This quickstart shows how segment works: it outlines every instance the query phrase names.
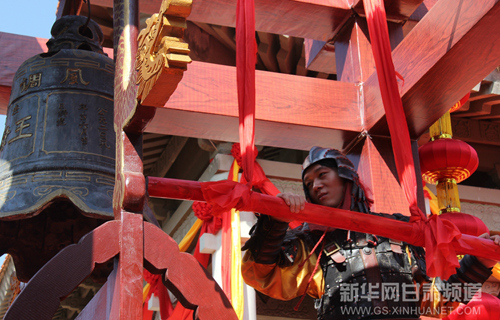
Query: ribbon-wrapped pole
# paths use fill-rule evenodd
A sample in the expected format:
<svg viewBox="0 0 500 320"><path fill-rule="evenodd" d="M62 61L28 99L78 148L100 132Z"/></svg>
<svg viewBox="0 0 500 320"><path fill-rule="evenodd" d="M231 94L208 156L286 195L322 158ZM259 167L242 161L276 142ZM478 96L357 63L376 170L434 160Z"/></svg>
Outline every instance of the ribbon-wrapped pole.
<svg viewBox="0 0 500 320"><path fill-rule="evenodd" d="M218 193L228 196L234 188L239 197L225 202L229 205L234 205L238 210L258 212L286 220L300 220L331 227L366 233L374 233L381 236L405 242L419 246L426 246L425 235L425 221L414 222L406 222L378 216L317 205L306 203L305 209L293 215L282 199L250 191L246 185L228 181L220 182L204 182L205 186L214 186ZM148 192L151 197L187 200L206 201L202 189L202 183L194 181L149 177L148 182ZM500 247L496 245L490 240L463 234L461 238L452 242L457 254L469 254L486 258L500 260ZM439 251L439 247L434 249Z"/></svg>

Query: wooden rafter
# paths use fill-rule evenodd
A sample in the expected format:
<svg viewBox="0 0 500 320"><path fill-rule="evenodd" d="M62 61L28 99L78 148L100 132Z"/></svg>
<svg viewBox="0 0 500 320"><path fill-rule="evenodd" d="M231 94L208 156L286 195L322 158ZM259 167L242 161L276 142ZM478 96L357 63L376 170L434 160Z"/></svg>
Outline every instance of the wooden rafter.
<svg viewBox="0 0 500 320"><path fill-rule="evenodd" d="M261 31L322 40L330 40L351 14L351 10L347 2L340 0L329 1L313 0L300 1L290 0L269 1L265 0L255 0L256 12L256 30ZM190 21L235 27L236 0L198 0L193 3L192 10L189 17ZM141 12L150 14L156 12L161 0L154 0L150 1L141 1ZM91 4L106 7L112 7L113 0L94 0ZM358 4L361 0L353 0L354 5Z"/></svg>
<svg viewBox="0 0 500 320"><path fill-rule="evenodd" d="M493 33L489 30L497 30L500 26L500 2L492 0L478 2L474 0L455 1L451 0L440 0L436 4L393 52L394 67L405 79L401 94L411 136L415 138L421 134L456 102L500 64L500 33ZM387 127L375 73L366 81L365 100L370 109L366 122L372 133L387 135Z"/></svg>
<svg viewBox="0 0 500 320"><path fill-rule="evenodd" d="M173 136L169 141L156 161L153 166L149 171L149 175L154 176L160 177L164 177L172 165L182 149L187 142L188 138L184 137Z"/></svg>
<svg viewBox="0 0 500 320"><path fill-rule="evenodd" d="M459 4L453 0L440 0L393 52L396 69L405 79L402 96L410 132L414 138L420 134L444 112L500 63L500 34L486 31L500 27L500 20L496 18L500 12L500 4L493 0L483 1L480 5L474 0L464 0ZM355 137L362 127L357 108L358 93L354 85L295 76L262 72L257 72L257 129L257 143L272 146L306 149L315 144L329 145L341 148ZM237 141L235 73L233 67L193 63L185 74L185 78L165 108L159 109L157 115L147 130L156 133L189 136L230 141ZM42 50L40 44L43 40L0 33L2 42L23 40L14 46L0 45L0 53L11 60L2 60L0 75L0 103L8 100L10 80L19 64L30 56ZM365 84L365 104L367 109L365 127L375 134L387 135L383 110L375 74ZM7 48L16 51L16 55L6 53ZM23 46L24 50L16 50L18 46ZM488 39L483 38L483 34L489 34Z"/></svg>

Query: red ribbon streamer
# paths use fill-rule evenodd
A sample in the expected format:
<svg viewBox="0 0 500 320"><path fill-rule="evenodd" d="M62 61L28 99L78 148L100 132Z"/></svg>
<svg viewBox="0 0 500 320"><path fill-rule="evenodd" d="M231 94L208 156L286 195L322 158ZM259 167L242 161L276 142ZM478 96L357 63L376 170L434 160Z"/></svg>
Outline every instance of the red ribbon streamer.
<svg viewBox="0 0 500 320"><path fill-rule="evenodd" d="M401 186L410 205L410 211L413 218L426 220L425 216L418 208L416 198L416 193L417 187L409 134L404 113L401 99L399 94L395 71L392 59L384 3L380 0L366 0L364 4L370 35L371 43L375 61L380 89L391 136L394 156Z"/></svg>
<svg viewBox="0 0 500 320"><path fill-rule="evenodd" d="M167 320L173 312L173 307L169 297L168 292L166 288L163 284L161 280L162 275L152 274L145 269L144 268L143 274L145 281L149 283L151 287L147 295L143 308L143 319L151 319L153 314L148 308L147 303L153 294L158 297L160 304L160 315L162 320Z"/></svg>
<svg viewBox="0 0 500 320"><path fill-rule="evenodd" d="M382 99L392 140L393 151L400 182L405 195L410 205L411 221L418 223L420 229L424 229L426 251L427 269L428 275L432 277L440 276L446 279L450 275L455 273L455 267L459 265L452 242L459 239L461 235L457 227L451 222L433 218L428 221L425 215L417 206L416 195L417 187L409 134L405 116L398 88L391 52L384 3L380 0L364 0L364 5L367 21Z"/></svg>
<svg viewBox="0 0 500 320"><path fill-rule="evenodd" d="M497 298L487 293L481 292L483 293L477 293L470 302L466 305L462 304L453 311L450 315L442 320L485 320L500 319L500 300Z"/></svg>
<svg viewBox="0 0 500 320"><path fill-rule="evenodd" d="M254 154L255 149L254 142L255 114L255 68L257 47L255 41L255 9L253 0L237 0L236 27L236 59L237 81L238 96L239 118L239 135L242 151L242 166L244 169L244 176L250 187L252 185Z"/></svg>
<svg viewBox="0 0 500 320"><path fill-rule="evenodd" d="M252 185L256 187L265 194L275 196L280 193L280 192L272 182L268 179L259 163L255 160L257 156L257 150L255 150L254 157L254 164L253 181ZM243 172L245 172L242 161L241 149L239 142L232 145L231 153L237 162L239 166L243 168ZM241 183L246 183L247 181L245 175L241 179Z"/></svg>
<svg viewBox="0 0 500 320"><path fill-rule="evenodd" d="M192 319L193 311L185 308L179 302L174 310L170 301L167 290L160 279L162 275L152 275L146 270L144 270L144 277L147 282L150 283L151 287L146 299L148 301L152 293L159 297L160 303L160 312L162 319L177 320ZM215 234L222 228L222 221L220 217L214 217L212 214L212 210L211 205L205 202L193 202L193 210L196 217L203 221L199 237L201 237L206 232ZM199 238L193 255L204 268L207 268L211 256L208 254L201 253L199 247ZM143 319L151 319L153 313L147 309L147 304L145 304L143 312Z"/></svg>
<svg viewBox="0 0 500 320"><path fill-rule="evenodd" d="M280 193L279 189L267 178L264 171L257 161L254 161L253 186L257 187L262 193L269 195L275 196ZM242 165L241 161L242 159L240 151L240 144L236 143L232 145L231 153L237 162L240 166ZM293 229L301 225L303 223L299 221L291 221L289 224L290 228ZM246 183L245 176L243 176L240 183ZM254 155L256 157L257 155L257 151Z"/></svg>

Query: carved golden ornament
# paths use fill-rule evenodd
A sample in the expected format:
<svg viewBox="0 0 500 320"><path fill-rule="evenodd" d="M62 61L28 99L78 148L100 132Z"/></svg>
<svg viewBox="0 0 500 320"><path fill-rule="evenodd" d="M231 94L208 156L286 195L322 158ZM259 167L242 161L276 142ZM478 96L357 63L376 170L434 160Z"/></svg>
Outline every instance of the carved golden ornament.
<svg viewBox="0 0 500 320"><path fill-rule="evenodd" d="M183 40L184 32L187 26L186 19L191 10L192 0L163 0L160 9L159 13L154 15L146 21L147 27L141 31L138 37L138 41L137 62L136 67L138 71L137 83L139 86L137 96L140 103L144 105L160 107L164 105L176 88L178 83L182 78L183 73L187 68L187 64L190 63L188 44Z"/></svg>

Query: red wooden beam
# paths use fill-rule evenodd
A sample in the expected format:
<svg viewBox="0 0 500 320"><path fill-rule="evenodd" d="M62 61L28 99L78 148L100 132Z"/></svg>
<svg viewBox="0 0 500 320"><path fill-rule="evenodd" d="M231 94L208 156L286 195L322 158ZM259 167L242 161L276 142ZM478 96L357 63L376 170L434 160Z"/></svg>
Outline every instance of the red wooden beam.
<svg viewBox="0 0 500 320"><path fill-rule="evenodd" d="M358 105L357 87L353 84L343 83L327 80L275 73L256 71L256 92L257 104L256 113L257 125L256 134L257 144L287 147L298 149L307 149L313 145L324 142L328 145L342 148L345 141L349 141L362 129ZM185 73L183 79L165 107L157 110L157 114L146 130L150 132L232 141L238 141L236 75L234 67L192 62ZM334 129L330 133L326 129Z"/></svg>
<svg viewBox="0 0 500 320"><path fill-rule="evenodd" d="M349 67L348 63L356 59L355 52L345 51L354 44L360 45L364 49L360 56L372 55L370 44L368 38L368 32L365 17L356 16L345 23L341 31L338 33L333 41L327 42L310 39L304 39L305 59L307 69L321 72L332 73L336 73L338 80L345 81L342 72L345 67ZM388 22L391 45L394 49L403 37L402 22L392 22ZM401 11L406 15L410 14L421 4L422 0L416 0L406 4L405 9ZM393 10L399 7L389 7L386 0L386 10ZM364 80L373 73L364 74ZM363 10L363 5L359 4L361 10ZM407 16L402 15L406 21Z"/></svg>
<svg viewBox="0 0 500 320"><path fill-rule="evenodd" d="M411 137L415 138L419 136L457 101L500 64L500 33L490 31L500 29L500 3L496 0L487 0L479 2L474 0L440 0L432 8L393 52L394 67L405 79L401 94ZM372 134L387 135L388 131L375 73L366 81L365 96L366 105L371 111L367 114L366 123Z"/></svg>
<svg viewBox="0 0 500 320"><path fill-rule="evenodd" d="M361 122L358 107L358 90L355 84L337 82L329 80L261 71L256 71L256 119L292 125L312 126L333 129L357 131L361 131ZM189 66L177 88L166 104L164 108L178 110L233 117L238 117L236 82L236 68L232 67L199 62L193 62Z"/></svg>
<svg viewBox="0 0 500 320"><path fill-rule="evenodd" d="M33 56L48 51L46 44L47 40L48 39L25 36L2 32L0 32L0 114L6 114L6 111L10 95L11 87L14 76L17 70L22 63ZM104 50L111 58L113 55L113 51L108 48L104 48Z"/></svg>
<svg viewBox="0 0 500 320"><path fill-rule="evenodd" d="M5 115L7 111L7 107L9 102L10 97L11 87L10 86L6 86L0 85L0 114L1 114Z"/></svg>
<svg viewBox="0 0 500 320"><path fill-rule="evenodd" d="M352 14L351 8L363 15L362 4L360 0L347 1L343 0L277 0L273 1L263 0L255 0L256 16L256 30L266 32L325 41L331 40L340 29L345 22ZM231 27L235 27L236 0L197 0L193 2L191 14L188 19L192 21ZM402 21L407 19L423 0L385 0L388 19L395 21ZM158 12L162 0L141 0L140 5L140 12L151 14ZM91 4L111 8L114 0L93 0Z"/></svg>
<svg viewBox="0 0 500 320"><path fill-rule="evenodd" d="M0 32L0 85L10 87L14 76L18 68L24 61L33 56L47 51L47 47L46 45L47 39L25 36L2 32Z"/></svg>
<svg viewBox="0 0 500 320"><path fill-rule="evenodd" d="M421 4L425 0L384 0L387 18L388 20L402 22L407 20ZM364 17L365 15L364 9L362 1L360 1L353 5L353 10L359 15Z"/></svg>
<svg viewBox="0 0 500 320"><path fill-rule="evenodd" d="M396 171L392 152L391 141L387 138L374 137L374 138L365 140L361 150L353 150L353 154L359 154L359 158L358 173L366 188L368 195L373 201L371 208L372 212L398 212L410 217L409 205L396 177L393 173Z"/></svg>
<svg viewBox="0 0 500 320"><path fill-rule="evenodd" d="M260 31L321 40L330 40L352 13L349 4L343 0L279 0L275 1L261 0L255 0L256 14L256 30ZM191 21L233 27L235 26L236 0L193 0L191 15L187 18ZM140 4L140 12L149 14L158 13L162 0L142 0ZM91 4L111 8L114 0L93 0ZM356 5L361 0L353 0L351 4Z"/></svg>
<svg viewBox="0 0 500 320"><path fill-rule="evenodd" d="M314 145L323 145L341 149L357 135L362 129L358 106L358 88L352 84L299 76L256 71L257 97L256 123L257 129L256 144L307 150ZM238 141L237 102L235 68L207 63L193 62L189 66L178 88L164 108L159 108L153 122L147 127L146 132L204 138L228 141ZM0 54L3 58L0 62L0 114L5 114L10 93L10 87L14 75L19 65L27 59L46 50L40 44L47 40L3 33L0 33ZM108 51L108 55L113 56L112 51Z"/></svg>
<svg viewBox="0 0 500 320"><path fill-rule="evenodd" d="M374 233L380 236L418 245L412 235L418 234L419 241L423 236L422 232L414 224L383 217L307 203L305 209L298 213L293 213L293 219L357 232L368 233ZM205 201L201 188L201 183L197 181L192 181L152 177L148 177L148 192L151 197L200 201ZM250 191L249 200L238 210L258 212L290 221L292 215L283 200L279 198ZM454 244L458 254L467 254L500 260L500 247L489 240L463 234L461 238Z"/></svg>
<svg viewBox="0 0 500 320"><path fill-rule="evenodd" d="M59 19L63 16L68 15L79 15L83 4L83 0L59 0L58 9L57 7L56 15L57 19Z"/></svg>

